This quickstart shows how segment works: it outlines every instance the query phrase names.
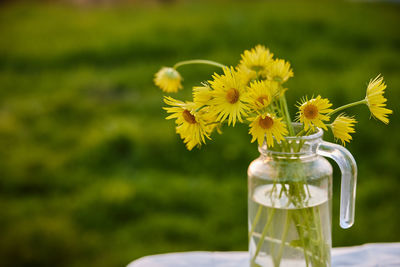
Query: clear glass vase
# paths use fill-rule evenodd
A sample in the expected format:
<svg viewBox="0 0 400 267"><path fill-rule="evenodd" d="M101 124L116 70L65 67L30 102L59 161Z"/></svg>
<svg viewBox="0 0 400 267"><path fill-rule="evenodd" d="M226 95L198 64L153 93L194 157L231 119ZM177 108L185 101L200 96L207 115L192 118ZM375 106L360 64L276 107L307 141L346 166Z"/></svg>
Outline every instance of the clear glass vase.
<svg viewBox="0 0 400 267"><path fill-rule="evenodd" d="M318 130L313 135L298 137L286 137L285 141L275 144L272 149L264 145L258 149L262 155L250 164L248 171L248 215L250 266L279 266L283 267L290 266L296 267L307 266L331 266L331 231L332 165L323 157L329 157L335 160L339 166L342 173L341 192L340 224L342 228L348 228L353 224L354 218L355 190L357 171L356 164L351 154L342 146L322 141L322 130ZM300 131L300 125L294 124L295 130Z"/></svg>

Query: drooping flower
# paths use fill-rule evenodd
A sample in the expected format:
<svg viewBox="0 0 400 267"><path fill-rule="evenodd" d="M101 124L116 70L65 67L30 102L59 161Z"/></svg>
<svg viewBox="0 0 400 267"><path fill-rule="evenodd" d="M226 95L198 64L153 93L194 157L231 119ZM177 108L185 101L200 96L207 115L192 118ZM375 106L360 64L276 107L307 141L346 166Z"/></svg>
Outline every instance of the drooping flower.
<svg viewBox="0 0 400 267"><path fill-rule="evenodd" d="M270 81L256 81L252 83L248 89L248 96L250 101L249 104L250 107L255 110L259 110L266 107L271 103L274 93L278 90L277 88L277 84Z"/></svg>
<svg viewBox="0 0 400 267"><path fill-rule="evenodd" d="M253 136L251 142L258 141L258 145L261 147L266 137L267 145L268 147L272 147L274 144L274 137L277 142L284 140L284 136L288 134L286 126L281 120L283 118L277 118L273 115L269 113L264 114L260 114L254 117L247 118L250 122L251 120L249 133Z"/></svg>
<svg viewBox="0 0 400 267"><path fill-rule="evenodd" d="M209 81L210 84L214 90L212 92L212 98L210 104L212 107L212 111L216 116L218 121L222 122L228 119L228 126L232 123L234 127L237 120L242 122L242 116L245 116L248 109L246 103L248 98L246 94L245 86L242 81L238 78L237 74L233 68L224 68L224 75L213 74L213 80Z"/></svg>
<svg viewBox="0 0 400 267"><path fill-rule="evenodd" d="M182 89L182 85L181 84L182 78L178 71L177 72L174 68L168 67L162 67L155 75L155 76L154 80L155 84L165 92L169 93L173 93L179 91L177 90Z"/></svg>
<svg viewBox="0 0 400 267"><path fill-rule="evenodd" d="M164 102L172 107L163 107L168 113L172 113L165 119L176 119L176 131L184 141L188 150L192 150L196 146L201 146L201 144L205 143L205 138L210 139L210 135L212 130L208 125L208 121L203 117L201 113L195 111L195 104L192 102L184 102L174 99L170 97L164 97Z"/></svg>
<svg viewBox="0 0 400 267"><path fill-rule="evenodd" d="M282 59L276 59L271 63L268 71L267 74L268 79L274 81L281 83L281 84L285 82L291 77L294 75L292 70L290 67L290 63Z"/></svg>
<svg viewBox="0 0 400 267"><path fill-rule="evenodd" d="M389 122L388 115L393 113L393 111L389 109L385 108L387 99L383 95L386 89L386 85L382 78L379 74L375 79L371 79L369 83L367 88L366 101L372 115L374 117L380 120L386 124L390 123Z"/></svg>
<svg viewBox="0 0 400 267"><path fill-rule="evenodd" d="M328 108L332 106L328 99L324 99L318 95L317 97L309 100L305 99L300 104L298 113L298 117L297 117L300 122L304 124L304 130L308 130L309 128L314 129L314 126L322 128L326 130L327 128L323 121L329 121L329 116L326 114L334 110Z"/></svg>
<svg viewBox="0 0 400 267"><path fill-rule="evenodd" d="M208 86L196 86L198 87L193 87L193 101L196 105L197 107L201 107L205 105L209 105L210 104L209 101L211 100L212 96L212 92L210 87Z"/></svg>
<svg viewBox="0 0 400 267"><path fill-rule="evenodd" d="M349 117L342 113L338 116L337 117L331 125L332 131L334 135L335 138L341 140L342 144L345 145L345 142L350 142L352 139L350 133L355 133L354 125L358 122L353 118L355 117Z"/></svg>

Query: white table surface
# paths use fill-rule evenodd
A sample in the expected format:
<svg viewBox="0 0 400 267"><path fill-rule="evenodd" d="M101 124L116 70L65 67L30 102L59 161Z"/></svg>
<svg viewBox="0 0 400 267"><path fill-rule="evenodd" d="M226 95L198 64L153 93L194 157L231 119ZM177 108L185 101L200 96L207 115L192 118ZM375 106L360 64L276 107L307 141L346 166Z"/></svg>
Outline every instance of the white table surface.
<svg viewBox="0 0 400 267"><path fill-rule="evenodd" d="M172 253L147 256L131 262L127 267L245 267L249 265L249 258L247 252L182 252L180 253ZM332 253L332 266L335 267L400 267L400 243L373 243L359 246L333 248Z"/></svg>

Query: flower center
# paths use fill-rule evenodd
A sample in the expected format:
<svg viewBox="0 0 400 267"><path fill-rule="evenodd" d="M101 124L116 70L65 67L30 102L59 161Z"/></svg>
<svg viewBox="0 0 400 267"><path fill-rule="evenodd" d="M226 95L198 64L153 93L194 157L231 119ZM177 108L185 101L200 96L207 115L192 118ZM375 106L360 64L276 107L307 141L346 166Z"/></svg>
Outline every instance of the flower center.
<svg viewBox="0 0 400 267"><path fill-rule="evenodd" d="M304 110L304 114L307 119L315 119L318 115L318 108L314 105L310 104L306 106Z"/></svg>
<svg viewBox="0 0 400 267"><path fill-rule="evenodd" d="M261 128L265 129L269 129L273 126L274 122L272 118L268 116L264 117L266 118L260 118L259 120L259 124Z"/></svg>
<svg viewBox="0 0 400 267"><path fill-rule="evenodd" d="M269 97L267 95L263 95L257 98L257 102L258 102L263 105L268 103L269 101Z"/></svg>
<svg viewBox="0 0 400 267"><path fill-rule="evenodd" d="M226 95L226 99L229 103L234 104L239 100L239 91L237 89L233 88L232 88L228 90Z"/></svg>
<svg viewBox="0 0 400 267"><path fill-rule="evenodd" d="M196 123L196 119L195 119L194 115L191 114L188 110L184 110L182 114L183 114L183 118L189 123L191 124L195 124Z"/></svg>
<svg viewBox="0 0 400 267"><path fill-rule="evenodd" d="M273 80L279 83L281 83L283 80L281 76L274 76Z"/></svg>
<svg viewBox="0 0 400 267"><path fill-rule="evenodd" d="M264 66L262 65L252 65L251 64L250 69L256 72L258 72L264 69Z"/></svg>

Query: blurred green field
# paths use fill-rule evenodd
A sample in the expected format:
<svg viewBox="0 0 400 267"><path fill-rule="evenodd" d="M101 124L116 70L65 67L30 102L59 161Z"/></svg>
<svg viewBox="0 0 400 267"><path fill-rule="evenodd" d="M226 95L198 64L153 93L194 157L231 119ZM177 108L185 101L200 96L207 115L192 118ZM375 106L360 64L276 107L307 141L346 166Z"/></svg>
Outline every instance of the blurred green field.
<svg viewBox="0 0 400 267"><path fill-rule="evenodd" d="M237 64L241 52L260 43L269 47L276 55L291 62L295 75L287 84L289 101L293 114L295 102L303 95L322 94L338 106L364 97L367 82L379 73L383 74L388 85L389 107L394 110L389 127L371 119L366 107L355 108L348 113L356 115L359 122L354 140L348 147L358 161L359 171L355 226L347 230L340 229L338 224L339 172L335 165L333 220L333 246L355 245L370 242L387 242L400 241L400 193L399 137L400 63L400 5L388 3L364 3L335 1L277 2L193 2L176 5L143 5L81 8L63 5L23 4L1 6L0 14L0 266L122 266L139 257L164 252L202 250L247 250L247 166L258 154L256 145L251 143L246 127L225 128L222 136L216 135L207 146L189 153L174 132L173 122L164 120L162 92L153 85L153 74L162 66L193 58L211 59L228 64ZM180 69L185 79L184 86L189 88L208 78L216 69L205 65ZM175 96L182 99L190 96L190 89Z"/></svg>

